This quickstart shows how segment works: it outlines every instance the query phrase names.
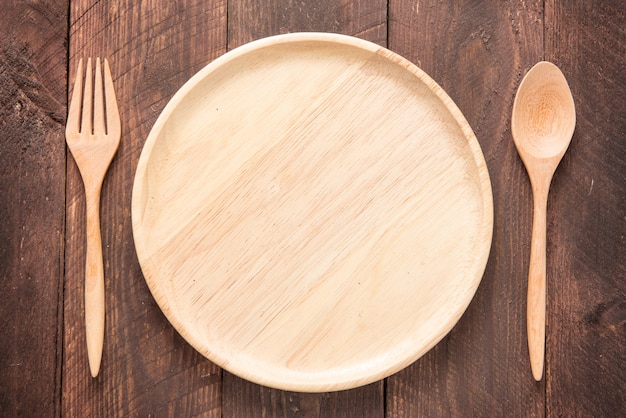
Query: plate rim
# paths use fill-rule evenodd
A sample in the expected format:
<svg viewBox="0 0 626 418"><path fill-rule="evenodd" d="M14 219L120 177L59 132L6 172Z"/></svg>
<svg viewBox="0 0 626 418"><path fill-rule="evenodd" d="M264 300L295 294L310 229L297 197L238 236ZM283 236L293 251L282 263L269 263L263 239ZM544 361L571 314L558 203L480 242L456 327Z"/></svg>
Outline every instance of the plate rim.
<svg viewBox="0 0 626 418"><path fill-rule="evenodd" d="M452 330L473 299L484 274L491 249L493 234L493 197L489 172L480 144L465 117L449 95L426 73L416 65L393 51L369 41L343 34L315 32L298 32L271 36L253 41L228 51L205 66L188 80L171 98L161 112L153 125L141 151L134 177L131 201L131 215L134 244L139 264L148 287L159 308L179 334L196 350L215 364L243 378L259 384L279 389L306 392L323 392L349 389L368 384L389 376L401 370L418 359L431 349ZM189 332L154 282L151 272L144 265L145 256L142 252L142 235L141 230L143 199L143 182L153 150L160 132L179 105L195 87L216 70L229 62L256 50L281 44L303 42L318 42L344 45L380 55L395 65L399 65L413 74L424 83L429 90L434 93L454 119L461 130L471 153L477 171L482 199L482 208L483 224L479 229L484 234L485 248L475 260L476 268L467 297L451 317L439 336L420 350L416 350L414 356L384 369L355 376L350 376L331 382L298 382L276 379L271 376L253 374L248 369L242 370L235 364L212 353L196 336Z"/></svg>

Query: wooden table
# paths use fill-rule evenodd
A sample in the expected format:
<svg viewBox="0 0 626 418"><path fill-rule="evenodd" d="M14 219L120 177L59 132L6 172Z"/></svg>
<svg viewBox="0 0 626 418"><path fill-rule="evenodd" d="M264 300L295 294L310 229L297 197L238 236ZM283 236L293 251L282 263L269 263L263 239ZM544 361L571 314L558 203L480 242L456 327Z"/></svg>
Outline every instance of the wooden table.
<svg viewBox="0 0 626 418"><path fill-rule="evenodd" d="M626 416L626 9L620 1L514 1L318 0L44 1L2 3L0 25L0 416L211 416L238 417L257 416L384 417L445 416ZM251 384L215 366L192 349L165 319L148 290L137 261L132 237L130 204L134 173L144 141L163 107L182 84L213 59L246 42L269 35L296 31L340 32L370 40L403 55L431 75L453 98L475 131L487 161L493 187L495 223L491 253L481 285L466 313L448 336L416 363L383 381L348 391L318 394L284 392ZM515 92L524 73L542 58L557 63L569 81L577 108L577 125L571 145L555 175L548 205L547 275L548 279L546 378L537 384L531 377L525 331L526 291L532 211L530 182L510 136L510 115ZM122 143L103 185L102 220L106 283L106 334L101 374L95 380L89 376L83 323L84 201L82 182L64 139L68 87L80 57L108 56L112 67L122 121Z"/></svg>

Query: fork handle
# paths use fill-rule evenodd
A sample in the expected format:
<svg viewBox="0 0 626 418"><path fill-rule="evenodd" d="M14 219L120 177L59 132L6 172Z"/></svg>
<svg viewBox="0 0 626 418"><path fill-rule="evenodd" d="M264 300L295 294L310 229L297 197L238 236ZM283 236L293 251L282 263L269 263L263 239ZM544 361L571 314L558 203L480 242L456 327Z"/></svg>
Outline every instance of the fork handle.
<svg viewBox="0 0 626 418"><path fill-rule="evenodd" d="M96 377L99 372L103 350L105 306L104 295L104 274L99 210L100 188L96 187L86 192L87 241L85 280L85 313L86 335L89 364L92 377Z"/></svg>
<svg viewBox="0 0 626 418"><path fill-rule="evenodd" d="M545 352L546 283L546 234L547 188L535 188L533 195L534 201L533 221L528 282L527 307L527 336L532 374L536 381L541 381L543 373Z"/></svg>

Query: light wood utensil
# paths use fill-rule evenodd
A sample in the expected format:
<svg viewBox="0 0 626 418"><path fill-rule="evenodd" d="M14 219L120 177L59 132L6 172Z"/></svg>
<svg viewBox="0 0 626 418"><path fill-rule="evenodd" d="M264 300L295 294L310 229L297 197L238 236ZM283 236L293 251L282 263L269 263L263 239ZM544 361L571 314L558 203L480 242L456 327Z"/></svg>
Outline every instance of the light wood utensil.
<svg viewBox="0 0 626 418"><path fill-rule="evenodd" d="M111 161L119 146L121 135L120 119L108 60L104 59L104 81L102 74L100 59L96 58L95 73L95 84L91 58L88 59L83 91L83 60L79 61L66 127L66 141L79 169L84 184L86 199L87 237L87 247L85 277L85 313L87 348L91 375L95 378L99 372L102 355L104 335L104 275L99 211L101 186Z"/></svg>
<svg viewBox="0 0 626 418"><path fill-rule="evenodd" d="M513 106L511 126L513 138L517 149L526 167L530 180L534 198L534 205L528 285L527 306L527 325L528 343L532 373L537 381L541 380L543 373L545 346L546 278L546 217L548 192L553 174L569 145L573 134L576 122L575 106L571 92L564 76L557 66L549 62L539 62L526 74L518 89Z"/></svg>
<svg viewBox="0 0 626 418"><path fill-rule="evenodd" d="M179 90L156 121L141 154L133 188L133 232L139 261L150 289L168 319L191 345L217 364L246 379L277 388L302 391L344 390L380 379L412 363L445 336L466 309L482 277L489 252L492 229L492 196L487 168L476 137L456 105L433 80L413 64L379 45L343 35L298 33L259 40L236 49L213 61Z"/></svg>

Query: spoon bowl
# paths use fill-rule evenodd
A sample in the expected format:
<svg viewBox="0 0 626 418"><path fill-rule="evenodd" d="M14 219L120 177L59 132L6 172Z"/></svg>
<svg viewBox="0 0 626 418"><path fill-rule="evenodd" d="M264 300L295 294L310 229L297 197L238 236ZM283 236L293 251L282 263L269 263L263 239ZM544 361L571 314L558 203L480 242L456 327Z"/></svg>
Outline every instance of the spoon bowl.
<svg viewBox="0 0 626 418"><path fill-rule="evenodd" d="M569 146L575 125L575 107L571 92L564 76L557 66L549 62L544 61L537 64L526 74L518 90L513 107L512 126L512 134L519 153L525 159L529 157L539 159L558 159L552 163L555 168Z"/></svg>
<svg viewBox="0 0 626 418"><path fill-rule="evenodd" d="M565 77L556 65L544 61L536 64L525 76L518 89L513 107L511 125L514 142L530 178L534 201L533 222L528 284L527 309L527 328L529 352L532 372L535 380L540 381L543 374L545 347L546 272L546 217L548 192L553 174L571 142L576 122L575 107L572 95Z"/></svg>

